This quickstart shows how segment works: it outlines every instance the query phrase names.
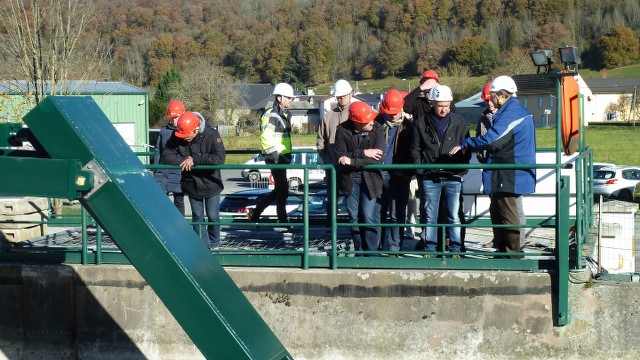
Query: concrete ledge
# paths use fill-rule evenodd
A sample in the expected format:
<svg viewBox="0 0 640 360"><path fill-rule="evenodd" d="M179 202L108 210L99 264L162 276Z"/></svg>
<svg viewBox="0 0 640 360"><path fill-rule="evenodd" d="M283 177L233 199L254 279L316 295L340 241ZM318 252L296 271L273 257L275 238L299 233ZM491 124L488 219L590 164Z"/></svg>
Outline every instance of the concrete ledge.
<svg viewBox="0 0 640 360"><path fill-rule="evenodd" d="M570 287L570 325L553 328L551 283L549 275L540 273L498 272L382 270L302 270L227 268L230 275L296 359L569 359L637 359L640 355L638 343L640 287L636 284L588 283L593 286L575 284ZM52 266L0 265L0 359L53 358L110 359L202 359L200 353L148 285L132 266Z"/></svg>

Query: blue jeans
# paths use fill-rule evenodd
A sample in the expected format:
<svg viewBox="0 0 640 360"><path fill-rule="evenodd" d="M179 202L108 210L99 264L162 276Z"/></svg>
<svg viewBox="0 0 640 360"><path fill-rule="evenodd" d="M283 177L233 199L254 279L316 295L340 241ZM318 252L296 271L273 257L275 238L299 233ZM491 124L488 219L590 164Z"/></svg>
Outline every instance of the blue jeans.
<svg viewBox="0 0 640 360"><path fill-rule="evenodd" d="M369 194L366 185L362 176L358 173L353 181L351 193L346 199L346 203L349 220L351 224L361 223L366 224L376 224L380 223L380 203L378 198L372 198ZM375 226L352 226L351 230L355 251L377 251L379 243L379 227Z"/></svg>
<svg viewBox="0 0 640 360"><path fill-rule="evenodd" d="M382 171L383 184L383 188L381 206L381 218L383 223L397 224L406 222L406 210L409 194L409 184L410 180L386 171ZM400 251L404 232L404 227L397 226L395 227L384 227L381 232L381 246L382 250L391 251Z"/></svg>
<svg viewBox="0 0 640 360"><path fill-rule="evenodd" d="M438 219L439 205L442 194L442 199L445 203L446 216L448 224L460 224L459 211L460 201L459 201L462 185L461 181L451 180L441 180L421 179L422 186L421 199L423 222L427 224L438 224ZM446 238L450 240L449 249L452 253L461 251L461 244L460 227L446 227ZM435 251L437 242L441 240L436 237L438 232L437 227L426 227L423 231L426 241L424 250L430 252Z"/></svg>
<svg viewBox="0 0 640 360"><path fill-rule="evenodd" d="M219 222L220 218L219 214L220 194L203 199L198 199L191 197L189 197L192 213L192 222L204 222L205 206L208 219L208 222ZM209 248L217 248L220 244L220 225L205 225L193 224L193 227L197 234L199 234L204 244Z"/></svg>

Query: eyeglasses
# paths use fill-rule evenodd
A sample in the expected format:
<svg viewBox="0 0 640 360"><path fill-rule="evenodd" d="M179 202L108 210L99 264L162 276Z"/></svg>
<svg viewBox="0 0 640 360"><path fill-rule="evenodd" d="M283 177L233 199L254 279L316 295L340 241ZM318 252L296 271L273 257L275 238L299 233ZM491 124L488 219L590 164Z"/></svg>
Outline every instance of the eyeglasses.
<svg viewBox="0 0 640 360"><path fill-rule="evenodd" d="M337 96L336 97L337 100L342 100L352 95L350 94L345 94L347 95Z"/></svg>

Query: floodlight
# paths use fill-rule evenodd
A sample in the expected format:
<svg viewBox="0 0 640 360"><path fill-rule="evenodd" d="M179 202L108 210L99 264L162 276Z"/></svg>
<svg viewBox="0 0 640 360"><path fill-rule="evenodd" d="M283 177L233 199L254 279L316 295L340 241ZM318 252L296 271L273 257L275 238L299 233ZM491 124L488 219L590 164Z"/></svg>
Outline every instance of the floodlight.
<svg viewBox="0 0 640 360"><path fill-rule="evenodd" d="M530 53L531 57L535 66L537 66L537 73L539 74L543 73L548 74L550 70L551 64L553 64L553 54L551 50L537 50Z"/></svg>
<svg viewBox="0 0 640 360"><path fill-rule="evenodd" d="M553 54L551 50L538 50L531 52L531 54L530 54L535 66L548 66L552 64L553 62Z"/></svg>
<svg viewBox="0 0 640 360"><path fill-rule="evenodd" d="M561 61L565 66L572 65L581 65L580 55L581 55L580 51L577 47L571 46L566 46L558 49L560 54Z"/></svg>

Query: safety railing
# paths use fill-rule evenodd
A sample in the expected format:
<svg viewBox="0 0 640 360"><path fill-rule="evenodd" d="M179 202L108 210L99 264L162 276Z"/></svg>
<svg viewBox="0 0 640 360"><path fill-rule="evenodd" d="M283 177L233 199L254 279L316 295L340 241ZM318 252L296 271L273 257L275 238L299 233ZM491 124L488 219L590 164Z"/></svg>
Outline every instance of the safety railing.
<svg viewBox="0 0 640 360"><path fill-rule="evenodd" d="M529 217L526 225L492 225L488 217L475 214L462 224L412 224L405 222L391 224L384 222L377 224L350 223L338 221L335 213L328 214L329 218L320 224L308 218L309 192L308 169L332 169L331 165L262 165L226 164L204 168L235 169L302 169L305 173L302 192L302 217L300 221L287 224L287 228L299 230L302 237L302 249L289 250L269 249L229 249L223 248L217 251L223 263L230 265L279 265L278 261L272 260L262 263L254 257L250 258L250 263L235 256L250 253L260 254L297 255L303 256L299 262L284 261L282 265L307 267L312 266L329 267L333 269L344 266L376 266L376 259L347 259L361 255L405 255L409 257L427 255L424 251L358 251L341 248L338 243L338 234L341 229L363 226L375 226L383 229L389 227L416 227L420 228L435 227L440 229L439 243L441 250L427 254L433 255L435 259L420 259L419 267L449 267L453 264L460 266L461 259L448 258L452 255L475 255L483 259L482 268L506 268L534 270L549 268L543 260L533 265L520 261L504 264L501 257L499 265L490 261L499 257L518 255L527 259L549 259L549 252L496 253L467 251L463 253L448 253L445 244L445 231L447 227L478 228L506 227L510 228L523 227L528 229L556 227L563 212L558 212L556 216L535 216ZM572 262L577 268L581 268L581 245L585 243L588 228L593 222L591 215L593 197L591 178L585 175L591 175L592 153L590 149L574 159L576 192L572 194L575 199L575 216L571 217L567 213L565 221L570 221L576 244L576 254ZM32 224L43 223L56 227L79 227L83 238L80 257L82 263L99 263L103 262L102 234L97 224L81 209L81 213L73 216L53 216L41 222L23 222ZM486 165L478 164L463 165L420 165L394 164L392 165L370 165L370 167L386 170L448 168L487 169L551 169L559 172L567 164ZM330 243L326 252L329 256L329 262L309 260L309 229L330 226ZM232 227L252 229L266 229L283 226L277 222L268 220L256 223L237 218L231 219L226 218L215 224L225 227ZM337 208L335 171L331 171L333 178L326 184L334 189L328 193L335 195L330 199L333 209ZM94 228L97 239L91 248L84 240L89 228ZM166 168L174 168L167 165L149 165L149 169ZM474 197L475 209L477 210L477 197L481 194L467 194ZM89 252L95 253L95 257L89 262ZM559 196L569 188L560 187ZM4 248L19 248L19 245L9 246L5 244ZM201 221L200 225L210 225Z"/></svg>
<svg viewBox="0 0 640 360"><path fill-rule="evenodd" d="M569 270L582 268L581 249L587 240L588 228L592 225L593 189L591 180L593 157L592 149L586 149L568 163L560 164L489 165L477 164L462 165L458 164L416 165L412 164L370 165L368 168L386 170L419 169L457 169L461 168L486 170L505 169L549 169L557 175L556 192L549 198L556 210L554 216L528 216L526 225L493 225L487 216L474 216L462 224L425 224L420 221L415 224L405 222L394 224L384 223L374 224L351 223L338 220L336 212L328 213L328 218L312 221L309 216L309 187L308 174L311 169L332 169L331 165L322 164L308 165L260 165L230 164L200 167L229 170L246 169L300 169L304 171L302 190L302 215L299 221L286 224L286 236L273 230L284 226L272 220L253 222L240 218L226 218L217 223L200 222L201 225L219 225L223 228L243 232L249 245L241 247L226 246L213 251L222 265L245 266L264 266L337 269L342 268L455 269L546 271L553 273L558 285L567 286ZM51 217L42 221L25 221L20 223L69 227L66 231L80 233L80 240L69 244L56 242L65 234L52 234L39 243L30 242L13 244L3 243L0 247L0 261L56 262L90 264L129 263L113 242L104 243L108 236L83 208L79 214ZM498 227L537 229L542 228L554 229L555 244L551 251L523 251L519 253L505 253L482 251L448 252L445 245L445 229L454 226L469 229L489 229ZM438 239L440 250L428 253L420 250L380 251L357 251L350 248L350 227L366 226L385 228L394 226L405 227L437 227L442 230ZM330 171L331 177L325 184L332 187L330 200L332 209L337 209L336 171ZM271 247L259 246L261 234L266 235L280 234L279 245ZM312 252L310 246L314 229L324 230L325 241ZM571 191L570 176L560 175L563 169L573 167L575 193ZM149 165L148 169L175 168L167 165ZM574 198L575 215L570 216L570 198ZM560 310L559 321L567 321L561 319L564 313ZM474 194L476 206L479 194ZM566 297L561 296L560 301L566 301ZM452 255L462 255L459 259Z"/></svg>

